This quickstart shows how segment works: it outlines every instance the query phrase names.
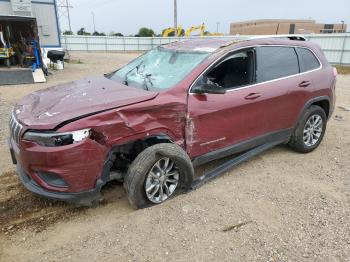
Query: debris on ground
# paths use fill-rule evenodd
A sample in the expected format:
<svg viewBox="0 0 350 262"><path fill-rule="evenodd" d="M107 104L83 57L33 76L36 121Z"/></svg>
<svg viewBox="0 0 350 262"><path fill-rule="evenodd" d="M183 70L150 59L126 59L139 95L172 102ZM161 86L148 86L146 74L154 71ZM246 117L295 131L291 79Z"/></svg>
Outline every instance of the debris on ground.
<svg viewBox="0 0 350 262"><path fill-rule="evenodd" d="M338 108L343 110L344 111L350 111L350 107L338 106Z"/></svg>
<svg viewBox="0 0 350 262"><path fill-rule="evenodd" d="M346 120L342 117L344 116L336 115L335 115L334 119L338 121L344 121Z"/></svg>
<svg viewBox="0 0 350 262"><path fill-rule="evenodd" d="M222 229L222 232L226 232L231 231L233 230L238 231L238 229L244 226L253 222L254 221L247 221L245 222L241 222L235 225L226 227L227 228Z"/></svg>

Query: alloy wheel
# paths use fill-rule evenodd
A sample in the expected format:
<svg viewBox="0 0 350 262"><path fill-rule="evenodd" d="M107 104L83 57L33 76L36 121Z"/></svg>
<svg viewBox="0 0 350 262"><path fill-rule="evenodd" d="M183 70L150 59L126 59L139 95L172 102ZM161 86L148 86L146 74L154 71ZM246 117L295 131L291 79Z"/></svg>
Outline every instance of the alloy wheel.
<svg viewBox="0 0 350 262"><path fill-rule="evenodd" d="M178 185L179 181L179 173L174 162L169 157L165 157L158 160L152 167L147 175L144 186L147 197L150 201L157 204L163 202L169 198L175 191Z"/></svg>
<svg viewBox="0 0 350 262"><path fill-rule="evenodd" d="M306 123L304 127L303 134L303 140L305 145L309 147L314 146L319 140L322 134L323 130L323 121L320 115L315 114L311 116L310 116Z"/></svg>

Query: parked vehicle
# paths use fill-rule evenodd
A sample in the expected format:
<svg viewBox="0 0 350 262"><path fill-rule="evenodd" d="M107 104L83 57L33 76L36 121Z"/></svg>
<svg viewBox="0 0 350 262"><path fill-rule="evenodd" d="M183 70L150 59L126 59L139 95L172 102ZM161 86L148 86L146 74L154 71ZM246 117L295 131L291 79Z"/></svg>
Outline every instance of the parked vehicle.
<svg viewBox="0 0 350 262"><path fill-rule="evenodd" d="M9 143L13 161L17 166L18 175L27 189L39 195L86 205L97 199L102 186L112 180L123 181L130 202L136 209L163 202L177 193L190 189L194 179L194 167L210 161L243 152L245 160L253 152L260 152L274 145L285 143L297 152L309 153L319 146L325 133L327 122L333 111L335 100L336 70L332 68L317 45L311 42L276 39L262 39L242 41L205 39L176 42L151 50L117 71L104 76L85 79L39 91L27 96L14 107L10 121L11 137Z"/></svg>

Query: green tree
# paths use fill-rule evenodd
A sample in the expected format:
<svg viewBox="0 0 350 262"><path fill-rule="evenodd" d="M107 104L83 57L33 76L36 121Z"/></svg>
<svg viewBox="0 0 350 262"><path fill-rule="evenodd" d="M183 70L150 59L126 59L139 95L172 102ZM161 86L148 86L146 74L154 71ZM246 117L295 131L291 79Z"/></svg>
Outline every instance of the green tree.
<svg viewBox="0 0 350 262"><path fill-rule="evenodd" d="M63 32L63 35L74 35L74 33L72 31L68 30L67 30Z"/></svg>
<svg viewBox="0 0 350 262"><path fill-rule="evenodd" d="M91 35L96 36L106 36L106 34L102 32L101 33L97 31L96 31Z"/></svg>
<svg viewBox="0 0 350 262"><path fill-rule="evenodd" d="M115 36L122 37L125 36L121 33L116 33L112 32L111 31L110 36Z"/></svg>
<svg viewBox="0 0 350 262"><path fill-rule="evenodd" d="M78 32L77 30L77 35L91 35L91 33L90 33L86 31L85 32L85 28L81 28Z"/></svg>
<svg viewBox="0 0 350 262"><path fill-rule="evenodd" d="M149 28L143 27L144 28L140 28L137 35L134 36L138 37L151 37L155 35L154 31L153 30Z"/></svg>

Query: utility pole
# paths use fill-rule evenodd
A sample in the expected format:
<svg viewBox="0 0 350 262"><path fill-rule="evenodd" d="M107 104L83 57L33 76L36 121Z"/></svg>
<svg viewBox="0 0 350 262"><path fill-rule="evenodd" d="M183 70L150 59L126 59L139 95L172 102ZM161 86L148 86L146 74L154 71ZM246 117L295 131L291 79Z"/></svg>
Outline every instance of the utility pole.
<svg viewBox="0 0 350 262"><path fill-rule="evenodd" d="M70 8L68 1L69 0L66 0L66 7L68 19L70 32L71 31L72 31L71 25L70 14L69 8Z"/></svg>
<svg viewBox="0 0 350 262"><path fill-rule="evenodd" d="M93 11L92 14L93 24L94 32L96 32L95 20L95 16Z"/></svg>
<svg viewBox="0 0 350 262"><path fill-rule="evenodd" d="M177 0L174 0L174 30L175 36L178 36L177 27L178 27L177 24Z"/></svg>
<svg viewBox="0 0 350 262"><path fill-rule="evenodd" d="M69 4L69 0L59 0L59 5L57 6L59 9L59 16L60 18L64 16L66 16L68 20L69 30L72 31L70 15L70 8L72 8L74 7Z"/></svg>

